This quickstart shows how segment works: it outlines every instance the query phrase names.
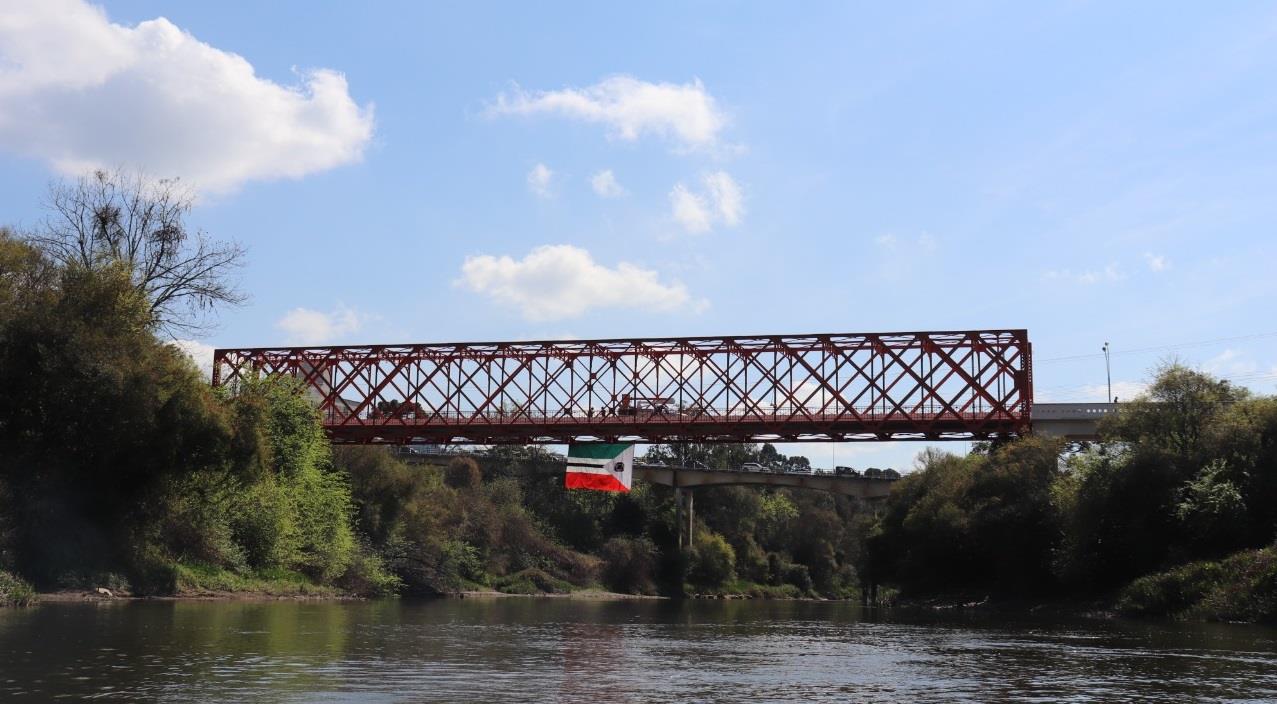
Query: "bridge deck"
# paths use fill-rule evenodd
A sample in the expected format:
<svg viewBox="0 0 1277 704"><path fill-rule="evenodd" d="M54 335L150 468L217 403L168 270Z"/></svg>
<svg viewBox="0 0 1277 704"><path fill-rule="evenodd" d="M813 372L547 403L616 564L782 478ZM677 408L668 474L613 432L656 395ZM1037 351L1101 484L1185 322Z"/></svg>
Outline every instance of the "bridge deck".
<svg viewBox="0 0 1277 704"><path fill-rule="evenodd" d="M564 443L595 440L610 442L669 442L692 438L700 442L784 441L791 442L828 441L874 441L887 439L954 440L980 439L1019 432L1025 424L1018 415L994 411L960 413L913 410L909 411L879 412L867 409L837 413L815 411L724 414L637 413L629 415L588 416L584 415L494 414L435 415L423 418L374 418L328 413L323 424L335 442L368 443L495 444Z"/></svg>

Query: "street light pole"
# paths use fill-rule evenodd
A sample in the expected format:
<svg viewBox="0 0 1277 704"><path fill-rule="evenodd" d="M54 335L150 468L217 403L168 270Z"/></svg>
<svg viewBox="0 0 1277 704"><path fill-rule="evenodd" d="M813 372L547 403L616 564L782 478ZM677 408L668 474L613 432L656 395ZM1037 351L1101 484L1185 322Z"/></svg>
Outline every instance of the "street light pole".
<svg viewBox="0 0 1277 704"><path fill-rule="evenodd" d="M1111 377L1110 350L1110 343L1106 341L1103 346L1102 350L1104 354L1106 365L1107 393L1108 394L1106 402L1112 403L1113 399Z"/></svg>

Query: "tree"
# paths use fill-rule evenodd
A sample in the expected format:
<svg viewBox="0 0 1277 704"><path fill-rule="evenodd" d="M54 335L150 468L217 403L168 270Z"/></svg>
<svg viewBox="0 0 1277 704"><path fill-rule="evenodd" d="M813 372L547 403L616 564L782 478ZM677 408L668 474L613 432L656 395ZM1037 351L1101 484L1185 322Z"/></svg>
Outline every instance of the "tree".
<svg viewBox="0 0 1277 704"><path fill-rule="evenodd" d="M170 335L201 330L204 316L219 304L241 304L246 297L235 288L230 275L241 266L245 250L237 243L212 240L201 230L191 230L184 222L194 203L194 194L175 179L152 180L139 173L97 171L72 183L61 182L51 185L47 207L50 216L28 239L59 265L97 271L122 263L130 272L132 283L148 302L151 326Z"/></svg>

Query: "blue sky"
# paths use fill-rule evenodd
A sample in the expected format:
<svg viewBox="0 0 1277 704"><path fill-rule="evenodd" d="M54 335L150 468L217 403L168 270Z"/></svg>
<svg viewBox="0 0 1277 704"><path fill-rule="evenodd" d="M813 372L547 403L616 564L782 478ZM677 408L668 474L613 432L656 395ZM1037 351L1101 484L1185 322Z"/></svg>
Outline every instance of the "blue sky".
<svg viewBox="0 0 1277 704"><path fill-rule="evenodd" d="M1111 341L1117 393L1133 394L1151 367L1170 355L1269 393L1277 389L1277 276L1277 8L1265 3L919 3L908 7L722 2L562 5L381 3L377 4L105 2L98 12L70 0L0 8L0 221L33 226L48 181L97 164L123 164L185 179L202 189L193 220L214 236L239 240L250 249L241 284L252 300L222 314L207 346L1025 327L1034 341L1038 400L1102 400L1104 375L1100 344ZM837 447L838 463L905 465L917 446ZM804 450L827 464L830 447Z"/></svg>

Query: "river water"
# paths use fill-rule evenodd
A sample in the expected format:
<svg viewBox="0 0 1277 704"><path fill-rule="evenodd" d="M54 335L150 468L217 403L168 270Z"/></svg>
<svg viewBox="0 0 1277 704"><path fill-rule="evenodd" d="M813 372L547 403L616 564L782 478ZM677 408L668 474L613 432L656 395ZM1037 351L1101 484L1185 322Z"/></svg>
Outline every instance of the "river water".
<svg viewBox="0 0 1277 704"><path fill-rule="evenodd" d="M763 601L606 601L510 598L424 601L336 602L160 602L48 604L25 610L0 610L0 701L43 701L56 697L175 702L455 702L490 701L637 702L714 701L1074 701L1277 701L1277 630L1236 625L975 617L868 613L846 603Z"/></svg>

